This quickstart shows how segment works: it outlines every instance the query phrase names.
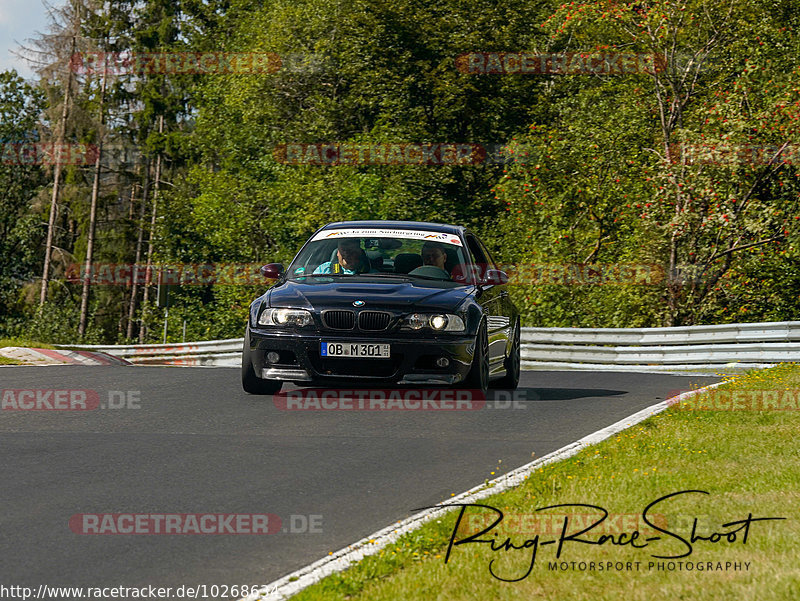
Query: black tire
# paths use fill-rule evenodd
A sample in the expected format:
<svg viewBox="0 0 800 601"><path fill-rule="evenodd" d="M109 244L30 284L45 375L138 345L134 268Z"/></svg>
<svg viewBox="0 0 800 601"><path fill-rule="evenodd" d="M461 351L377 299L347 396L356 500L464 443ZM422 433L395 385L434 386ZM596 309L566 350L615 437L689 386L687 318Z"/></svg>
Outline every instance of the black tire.
<svg viewBox="0 0 800 601"><path fill-rule="evenodd" d="M465 383L472 389L479 390L485 394L488 390L489 370L488 336L486 326L486 322L482 321L476 336L475 352L471 368L466 378Z"/></svg>
<svg viewBox="0 0 800 601"><path fill-rule="evenodd" d="M502 378L491 383L493 388L509 390L516 390L519 384L521 369L521 332L519 320L517 320L514 328L510 354L506 358L504 365L507 374Z"/></svg>
<svg viewBox="0 0 800 601"><path fill-rule="evenodd" d="M242 386L245 392L256 395L271 395L275 394L281 390L283 382L276 380L266 380L258 377L253 368L250 351L249 329L245 336L242 354L242 368L241 372Z"/></svg>

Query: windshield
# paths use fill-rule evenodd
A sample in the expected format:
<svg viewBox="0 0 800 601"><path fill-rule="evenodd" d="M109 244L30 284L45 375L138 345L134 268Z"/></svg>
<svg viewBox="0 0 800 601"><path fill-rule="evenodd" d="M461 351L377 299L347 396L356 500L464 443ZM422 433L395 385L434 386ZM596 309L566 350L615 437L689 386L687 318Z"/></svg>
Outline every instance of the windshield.
<svg viewBox="0 0 800 601"><path fill-rule="evenodd" d="M458 236L441 232L392 229L337 229L318 232L296 257L287 271L287 279L309 279L354 276L381 278L402 278L444 282L453 281L453 276L463 272L463 268L466 263L464 249Z"/></svg>

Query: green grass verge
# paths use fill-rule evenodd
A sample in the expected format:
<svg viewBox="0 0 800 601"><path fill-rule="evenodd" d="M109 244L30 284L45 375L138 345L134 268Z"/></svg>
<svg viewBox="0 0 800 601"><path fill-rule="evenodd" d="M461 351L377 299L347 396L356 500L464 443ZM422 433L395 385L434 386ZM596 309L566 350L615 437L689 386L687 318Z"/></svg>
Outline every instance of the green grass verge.
<svg viewBox="0 0 800 601"><path fill-rule="evenodd" d="M0 341L0 348L7 347L43 348L46 349L54 349L55 347L51 344L19 338L2 338Z"/></svg>
<svg viewBox="0 0 800 601"><path fill-rule="evenodd" d="M575 509L548 510L557 514L549 524L535 509L557 504L585 503L604 507L616 521L583 536L591 541L607 534L642 530L642 538L660 534L662 538L639 549L624 546L566 543L559 561L576 562L578 569L551 570L549 565L556 560L556 544L540 547L530 576L518 582L501 582L488 573L491 560L496 574L508 579L524 575L530 563L531 549L492 552L488 544L467 544L453 547L448 563L443 562L458 514L452 510L350 568L298 593L294 600L431 600L540 599L577 601L675 599L767 599L795 601L800 593L800 421L800 411L699 411L702 398L658 414L569 459L537 469L521 486L480 501L505 512L504 523L496 528L498 547L508 536L517 547L539 534L541 541L558 539L564 514L594 512ZM736 530L735 526L721 527L727 522L753 517L786 517L784 521L752 522L745 545L740 531L735 542L695 541L691 556L673 560L657 559L651 555L680 555L688 549L684 543L648 527L639 517L647 505L668 494L688 489L707 490L711 495L687 494L669 499L650 512L656 524L689 540L695 516L699 535ZM795 400L800 386L800 367L788 364L767 370L751 372L723 385L719 390L792 390ZM703 562L741 563L741 570L678 570L677 562ZM457 541L489 524L478 516L464 519ZM589 563L631 562L631 570L589 571ZM571 516L570 533L582 517ZM672 560L675 570L657 569L661 561L667 569Z"/></svg>
<svg viewBox="0 0 800 601"><path fill-rule="evenodd" d="M19 338L0 338L0 348L9 347L42 348L51 349L55 348L53 345ZM26 365L23 361L0 356L0 365Z"/></svg>

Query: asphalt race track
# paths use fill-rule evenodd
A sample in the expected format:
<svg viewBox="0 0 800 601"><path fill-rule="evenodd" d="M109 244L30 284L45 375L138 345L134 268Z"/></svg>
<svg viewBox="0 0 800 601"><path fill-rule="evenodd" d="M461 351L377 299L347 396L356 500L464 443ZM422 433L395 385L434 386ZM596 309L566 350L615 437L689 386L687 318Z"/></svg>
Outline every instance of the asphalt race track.
<svg viewBox="0 0 800 601"><path fill-rule="evenodd" d="M112 400L128 397L123 408L82 411L0 411L0 558L0 580L4 585L109 586L154 586L265 584L413 513L414 508L431 505L483 482L503 459L501 474L557 449L675 393L719 380L712 377L606 372L524 372L520 388L525 398L516 409L487 408L469 411L288 411L277 408L270 397L247 396L240 388L238 370L223 368L115 367L0 367L0 389L95 390L105 406L111 390ZM318 532L281 532L271 535L79 535L70 530L69 517L83 513L274 513L288 528L293 514L295 530L302 530L309 515Z"/></svg>

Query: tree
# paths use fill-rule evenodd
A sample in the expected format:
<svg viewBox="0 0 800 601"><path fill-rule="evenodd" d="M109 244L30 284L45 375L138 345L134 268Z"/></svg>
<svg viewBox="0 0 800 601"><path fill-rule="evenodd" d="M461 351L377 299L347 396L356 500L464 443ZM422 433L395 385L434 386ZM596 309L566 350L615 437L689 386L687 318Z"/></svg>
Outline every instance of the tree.
<svg viewBox="0 0 800 601"><path fill-rule="evenodd" d="M56 13L67 22L59 31L57 20L53 22L54 33L41 37L40 43L49 47L56 54L54 62L45 65L43 73L52 77L63 78L63 94L60 110L60 117L56 122L55 144L60 148L65 146L67 138L67 124L70 102L73 92L73 79L72 58L75 54L81 25L81 8L76 0ZM50 207L39 303L42 308L47 299L51 262L62 170L62 162L57 160L54 167L53 184Z"/></svg>
<svg viewBox="0 0 800 601"><path fill-rule="evenodd" d="M757 250L773 256L796 228L798 189L795 170L778 149L797 138L798 82L797 60L786 60L787 48L797 48L797 37L783 20L796 21L796 1L755 4L726 0L718 2L576 3L561 6L545 24L555 47L562 52L637 53L651 58L651 67L632 74L566 77L554 86L556 120L561 126L551 147L542 144L539 125L520 142L538 149L543 175L532 175L530 165L514 169L511 178L499 186L499 194L515 210L518 204L530 207L521 222L546 256L561 256L552 237L539 235L570 224L577 230L559 234L583 247L588 260L603 252L610 258L631 256L631 249L640 261L655 261L664 267L660 299L644 293L644 315L662 315L663 325L694 324L713 317L726 281L745 265L748 254ZM615 312L614 293L600 293L609 300L604 312ZM744 156L746 150L772 149L770 156L757 152ZM589 241L588 230L607 234ZM604 184L597 169L609 167ZM591 106L605 123L587 114ZM583 157L594 144L598 152ZM617 116L620 112L629 116L623 123ZM518 233L513 221L507 229Z"/></svg>
<svg viewBox="0 0 800 601"><path fill-rule="evenodd" d="M0 72L0 258L0 318L0 332L15 334L14 322L20 322L24 317L19 306L20 302L19 293L23 283L33 278L41 263L40 247L45 233L38 222L38 213L34 208L39 201L38 194L47 180L42 165L20 161L38 141L38 120L45 104L44 95L26 82L14 71Z"/></svg>

